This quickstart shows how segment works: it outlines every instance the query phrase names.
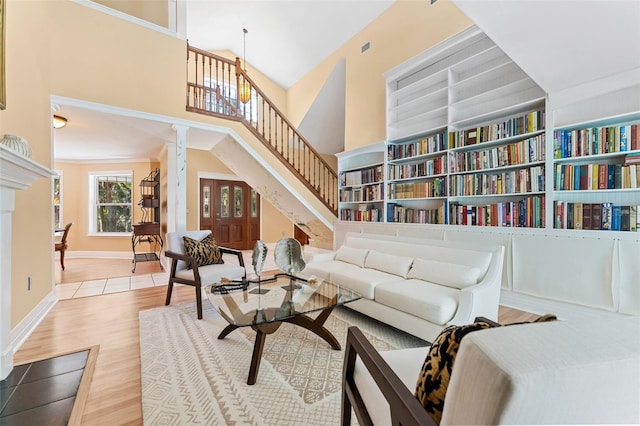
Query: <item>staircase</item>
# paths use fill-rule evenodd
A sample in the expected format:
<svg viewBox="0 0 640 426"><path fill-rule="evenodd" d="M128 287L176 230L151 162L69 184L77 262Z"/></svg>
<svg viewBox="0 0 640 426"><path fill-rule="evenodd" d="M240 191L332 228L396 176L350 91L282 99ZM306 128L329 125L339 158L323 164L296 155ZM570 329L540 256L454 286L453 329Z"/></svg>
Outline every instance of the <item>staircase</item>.
<svg viewBox="0 0 640 426"><path fill-rule="evenodd" d="M232 121L228 125L233 132L215 145L211 152L222 160L226 166L243 179L281 212L301 228L309 235L313 246L332 248L333 223L337 218L337 174L269 99L255 84L242 68L238 58L234 61L187 45L187 79L186 110Z"/></svg>

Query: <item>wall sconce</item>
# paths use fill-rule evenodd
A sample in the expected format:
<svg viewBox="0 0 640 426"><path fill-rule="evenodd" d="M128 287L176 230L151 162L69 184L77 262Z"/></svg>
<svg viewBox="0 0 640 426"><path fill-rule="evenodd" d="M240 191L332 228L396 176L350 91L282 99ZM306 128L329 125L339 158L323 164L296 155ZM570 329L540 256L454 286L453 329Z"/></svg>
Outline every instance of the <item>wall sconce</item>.
<svg viewBox="0 0 640 426"><path fill-rule="evenodd" d="M53 121L52 119L53 128L58 129L64 127L67 123L67 119L61 116L55 115L53 115Z"/></svg>

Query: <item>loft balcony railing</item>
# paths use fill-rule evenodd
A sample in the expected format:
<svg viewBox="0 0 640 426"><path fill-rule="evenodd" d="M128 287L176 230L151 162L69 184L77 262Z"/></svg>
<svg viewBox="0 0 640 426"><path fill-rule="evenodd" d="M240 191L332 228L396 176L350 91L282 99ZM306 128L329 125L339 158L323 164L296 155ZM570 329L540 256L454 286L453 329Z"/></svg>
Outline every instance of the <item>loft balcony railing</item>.
<svg viewBox="0 0 640 426"><path fill-rule="evenodd" d="M337 174L319 154L287 119L284 115L255 84L242 68L239 58L234 61L187 45L187 77L186 110L208 115L242 122L305 186L328 208L337 216Z"/></svg>

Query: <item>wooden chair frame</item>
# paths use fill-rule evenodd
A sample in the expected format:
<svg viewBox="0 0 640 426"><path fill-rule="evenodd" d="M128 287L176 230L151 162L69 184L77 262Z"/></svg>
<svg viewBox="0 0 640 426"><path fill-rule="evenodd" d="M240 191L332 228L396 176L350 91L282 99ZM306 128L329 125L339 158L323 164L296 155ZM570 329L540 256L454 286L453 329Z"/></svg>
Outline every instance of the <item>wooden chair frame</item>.
<svg viewBox="0 0 640 426"><path fill-rule="evenodd" d="M70 229L74 222L68 222L65 227L60 241L55 242L54 251L60 251L60 261L61 267L64 272L65 269L64 262L65 252L68 247L67 243L67 239ZM60 230L55 230L58 231Z"/></svg>
<svg viewBox="0 0 640 426"><path fill-rule="evenodd" d="M347 336L343 374L341 426L351 425L352 408L358 422L362 426L372 426L373 423L354 380L354 374L356 359L358 355L390 406L391 420L392 425L414 426L421 425L435 426L436 424L411 391L396 374L364 335L361 330L356 327L349 327Z"/></svg>
<svg viewBox="0 0 640 426"><path fill-rule="evenodd" d="M166 296L165 305L169 305L170 303L174 283L189 285L195 287L197 310L197 318L202 320L202 296L201 292L202 286L199 270L196 259L186 255L169 251L165 251L165 256L172 259L172 262ZM194 279L192 280L176 277L177 267L178 261L185 261L193 271ZM242 252L238 250L223 247L219 247L220 251L222 255L227 254L238 256L239 264L240 266L245 267ZM246 279L246 267L245 272L243 279Z"/></svg>

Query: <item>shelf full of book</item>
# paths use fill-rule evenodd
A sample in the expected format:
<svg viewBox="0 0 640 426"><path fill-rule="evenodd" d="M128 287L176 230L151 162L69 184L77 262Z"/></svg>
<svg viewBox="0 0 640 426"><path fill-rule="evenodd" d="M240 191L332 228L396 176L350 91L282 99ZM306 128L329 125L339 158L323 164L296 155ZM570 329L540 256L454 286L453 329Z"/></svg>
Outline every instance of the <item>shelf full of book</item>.
<svg viewBox="0 0 640 426"><path fill-rule="evenodd" d="M386 221L400 223L423 223L442 224L446 223L445 209L448 192L448 156L446 131L442 128L422 135L387 142L387 210Z"/></svg>
<svg viewBox="0 0 640 426"><path fill-rule="evenodd" d="M449 223L461 225L524 227L540 228L545 226L545 154L546 150L545 123L546 119L544 104L535 104L536 109L514 110L510 115L495 121L449 132Z"/></svg>
<svg viewBox="0 0 640 426"><path fill-rule="evenodd" d="M554 130L554 228L561 229L619 231L637 232L639 219L637 212L640 205L640 114L636 116L626 116L622 122L616 122L615 117L610 123L602 124L602 119L595 125L583 124L578 126Z"/></svg>
<svg viewBox="0 0 640 426"><path fill-rule="evenodd" d="M382 143L351 152L338 154L339 178L339 219L345 221L361 221L384 222L385 183L384 176L384 143Z"/></svg>

